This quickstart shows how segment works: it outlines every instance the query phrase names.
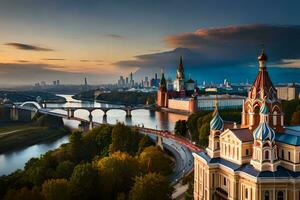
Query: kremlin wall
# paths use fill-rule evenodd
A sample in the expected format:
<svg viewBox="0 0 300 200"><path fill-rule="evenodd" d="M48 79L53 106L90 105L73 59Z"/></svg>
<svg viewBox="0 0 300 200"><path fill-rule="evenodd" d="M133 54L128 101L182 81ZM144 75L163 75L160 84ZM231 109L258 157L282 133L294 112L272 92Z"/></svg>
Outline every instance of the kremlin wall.
<svg viewBox="0 0 300 200"><path fill-rule="evenodd" d="M171 111L183 112L188 113L192 113L203 110L214 110L214 101L216 97L219 101L220 109L232 108L236 109L238 108L242 108L243 102L246 98L242 96L234 95L198 95L199 90L195 81L191 79L191 75L187 81L185 75L182 57L180 57L180 62L176 74L176 79L174 80L172 90L168 90L167 83L164 73L163 72L159 89L157 93L157 98L156 103L158 107Z"/></svg>

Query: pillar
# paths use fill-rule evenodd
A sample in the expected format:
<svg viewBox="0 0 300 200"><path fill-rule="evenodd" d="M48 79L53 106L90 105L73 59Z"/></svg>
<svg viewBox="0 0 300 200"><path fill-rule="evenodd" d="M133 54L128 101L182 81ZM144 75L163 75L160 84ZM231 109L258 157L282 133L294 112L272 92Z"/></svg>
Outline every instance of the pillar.
<svg viewBox="0 0 300 200"><path fill-rule="evenodd" d="M157 135L157 144L155 145L159 146L162 150L164 150L163 145L163 138L161 136Z"/></svg>
<svg viewBox="0 0 300 200"><path fill-rule="evenodd" d="M18 109L14 106L13 106L10 111L11 119L13 121L17 121L19 117L18 114Z"/></svg>
<svg viewBox="0 0 300 200"><path fill-rule="evenodd" d="M89 118L89 130L92 130L93 128L93 117L91 112L90 111Z"/></svg>
<svg viewBox="0 0 300 200"><path fill-rule="evenodd" d="M131 113L131 109L129 107L126 111L126 117L131 117L132 116Z"/></svg>

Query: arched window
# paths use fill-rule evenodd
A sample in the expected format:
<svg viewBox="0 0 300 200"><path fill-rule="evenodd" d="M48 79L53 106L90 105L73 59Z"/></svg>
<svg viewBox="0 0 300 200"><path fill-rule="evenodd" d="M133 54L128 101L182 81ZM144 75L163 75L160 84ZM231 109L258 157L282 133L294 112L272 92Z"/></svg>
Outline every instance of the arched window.
<svg viewBox="0 0 300 200"><path fill-rule="evenodd" d="M264 196L264 200L269 200L270 198L269 191L265 191Z"/></svg>
<svg viewBox="0 0 300 200"><path fill-rule="evenodd" d="M269 151L267 149L265 152L265 160L269 160Z"/></svg>
<svg viewBox="0 0 300 200"><path fill-rule="evenodd" d="M284 200L284 196L282 191L279 191L277 194L277 200Z"/></svg>
<svg viewBox="0 0 300 200"><path fill-rule="evenodd" d="M277 124L277 113L278 112L274 111L273 116L273 125L276 126Z"/></svg>
<svg viewBox="0 0 300 200"><path fill-rule="evenodd" d="M283 160L284 158L284 150L282 148L281 152L281 156Z"/></svg>

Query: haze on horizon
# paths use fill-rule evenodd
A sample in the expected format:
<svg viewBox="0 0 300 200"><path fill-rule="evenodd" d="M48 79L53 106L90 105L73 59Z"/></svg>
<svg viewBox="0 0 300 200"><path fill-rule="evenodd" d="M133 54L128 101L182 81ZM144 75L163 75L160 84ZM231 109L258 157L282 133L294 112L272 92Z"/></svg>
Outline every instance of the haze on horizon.
<svg viewBox="0 0 300 200"><path fill-rule="evenodd" d="M169 76L175 73L179 56L183 56L187 73L191 73L199 81L222 81L223 77L236 82L253 78L257 68L256 57L261 48L261 44L265 45L270 59L271 75L275 77L275 82L297 81L300 76L300 14L298 10L300 2L295 0L283 1L275 1L268 0L263 3L258 0L248 1L242 0L219 1L215 0L207 1L201 0L179 1L171 0L161 1L157 0L149 1L126 0L120 1L69 0L0 0L0 85L17 85L30 84L41 81L50 81L58 79L64 84L80 84L86 76L91 84L112 83L121 75L127 75L133 71L137 77L154 74L164 67Z"/></svg>

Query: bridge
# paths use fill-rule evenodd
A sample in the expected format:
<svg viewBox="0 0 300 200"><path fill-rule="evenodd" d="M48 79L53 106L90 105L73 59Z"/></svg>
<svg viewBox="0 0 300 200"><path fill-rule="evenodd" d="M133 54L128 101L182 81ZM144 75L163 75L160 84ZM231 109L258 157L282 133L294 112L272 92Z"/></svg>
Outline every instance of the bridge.
<svg viewBox="0 0 300 200"><path fill-rule="evenodd" d="M18 106L18 109L35 109L39 112L41 112L43 110L49 110L58 109L67 111L68 115L69 118L73 118L76 110L85 110L89 112L91 114L95 110L100 110L104 113L104 117L106 117L109 110L121 110L125 111L126 115L126 117L130 117L132 116L131 111L141 109L154 110L154 107L150 105L127 106L120 106L100 107L95 107L89 106L85 107L79 106L81 107L71 107L55 106L47 107L47 104L45 103L38 104L40 103L33 101L29 101L23 103Z"/></svg>

